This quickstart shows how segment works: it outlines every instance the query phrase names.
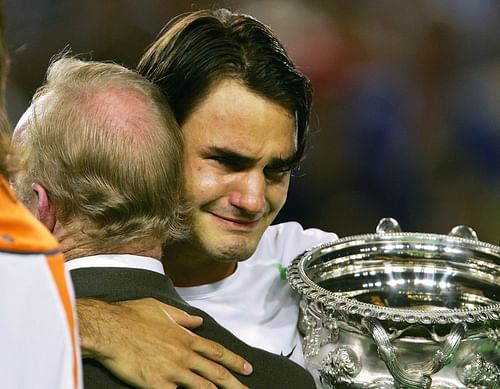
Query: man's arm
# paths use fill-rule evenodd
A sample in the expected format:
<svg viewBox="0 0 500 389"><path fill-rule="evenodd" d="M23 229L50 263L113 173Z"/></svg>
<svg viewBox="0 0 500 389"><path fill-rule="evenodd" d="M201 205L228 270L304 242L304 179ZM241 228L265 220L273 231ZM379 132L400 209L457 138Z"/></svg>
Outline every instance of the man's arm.
<svg viewBox="0 0 500 389"><path fill-rule="evenodd" d="M193 329L202 324L202 318L189 315L183 311L149 298L109 304L98 300L88 299L77 299L77 307L82 357L95 359L121 379L134 386L150 388L159 388L183 386L187 388L198 387L246 388L227 369L246 375L250 374L252 369L249 363L217 343L203 338L191 332L187 328Z"/></svg>

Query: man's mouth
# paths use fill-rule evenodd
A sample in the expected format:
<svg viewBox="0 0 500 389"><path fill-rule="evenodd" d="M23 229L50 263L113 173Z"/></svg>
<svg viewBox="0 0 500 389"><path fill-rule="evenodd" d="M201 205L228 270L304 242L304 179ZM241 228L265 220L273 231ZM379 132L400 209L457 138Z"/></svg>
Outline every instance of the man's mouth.
<svg viewBox="0 0 500 389"><path fill-rule="evenodd" d="M224 224L228 228L237 230L242 231L251 231L255 230L258 226L261 218L255 220L251 220L243 218L238 218L211 213L211 215L215 217L220 223Z"/></svg>

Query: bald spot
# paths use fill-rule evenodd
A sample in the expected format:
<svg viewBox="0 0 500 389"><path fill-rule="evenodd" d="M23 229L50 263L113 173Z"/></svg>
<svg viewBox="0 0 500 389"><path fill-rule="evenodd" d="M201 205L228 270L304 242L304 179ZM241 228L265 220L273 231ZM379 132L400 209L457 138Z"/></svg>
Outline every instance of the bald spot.
<svg viewBox="0 0 500 389"><path fill-rule="evenodd" d="M147 98L139 92L129 88L120 86L108 86L104 87L90 88L84 89L81 93L81 103L78 108L83 110L85 114L99 122L113 125L103 125L99 126L103 131L114 132L119 132L123 135L125 134L133 138L147 135L152 124L156 122L155 116L154 107L146 102Z"/></svg>

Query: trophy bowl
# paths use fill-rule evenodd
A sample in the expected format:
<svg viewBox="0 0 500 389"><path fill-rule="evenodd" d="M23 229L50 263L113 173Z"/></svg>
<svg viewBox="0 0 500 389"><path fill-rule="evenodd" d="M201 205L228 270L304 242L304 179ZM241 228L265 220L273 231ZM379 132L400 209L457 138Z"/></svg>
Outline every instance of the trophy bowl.
<svg viewBox="0 0 500 389"><path fill-rule="evenodd" d="M474 230L465 226L457 226L447 235L402 232L395 219L387 218L381 220L374 234L351 236L313 247L294 260L288 268L288 281L300 295L300 310L299 329L304 336L303 346L306 365L321 388L455 388L500 389L500 247L479 241Z"/></svg>

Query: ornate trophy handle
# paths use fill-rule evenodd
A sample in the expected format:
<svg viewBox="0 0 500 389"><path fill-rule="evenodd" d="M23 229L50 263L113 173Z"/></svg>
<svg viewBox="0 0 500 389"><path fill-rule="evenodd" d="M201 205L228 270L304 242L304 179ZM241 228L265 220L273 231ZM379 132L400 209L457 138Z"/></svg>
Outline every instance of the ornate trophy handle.
<svg viewBox="0 0 500 389"><path fill-rule="evenodd" d="M368 317L363 319L362 323L371 335L377 347L378 352L397 384L402 388L415 389L428 389L432 383L431 375L437 372L451 360L455 351L466 333L466 326L462 323L456 323L452 328L443 345L441 350L438 350L431 360L429 361L418 370L414 368L405 370L397 358L394 347L391 342L384 328L377 318Z"/></svg>

